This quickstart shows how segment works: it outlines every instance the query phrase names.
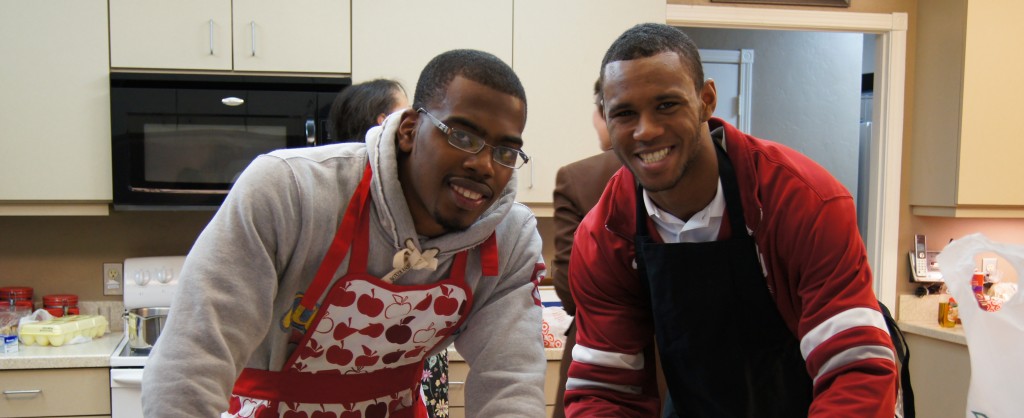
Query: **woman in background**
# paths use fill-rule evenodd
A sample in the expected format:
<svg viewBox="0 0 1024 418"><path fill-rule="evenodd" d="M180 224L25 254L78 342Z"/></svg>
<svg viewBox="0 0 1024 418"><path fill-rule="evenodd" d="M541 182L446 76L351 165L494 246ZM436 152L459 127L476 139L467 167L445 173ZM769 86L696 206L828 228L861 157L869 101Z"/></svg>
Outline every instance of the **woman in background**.
<svg viewBox="0 0 1024 418"><path fill-rule="evenodd" d="M329 116L330 121L328 143L341 142L364 142L364 137L369 129L382 123L386 116L398 110L410 107L405 90L398 81L387 79L375 79L349 86L341 90L332 104Z"/></svg>

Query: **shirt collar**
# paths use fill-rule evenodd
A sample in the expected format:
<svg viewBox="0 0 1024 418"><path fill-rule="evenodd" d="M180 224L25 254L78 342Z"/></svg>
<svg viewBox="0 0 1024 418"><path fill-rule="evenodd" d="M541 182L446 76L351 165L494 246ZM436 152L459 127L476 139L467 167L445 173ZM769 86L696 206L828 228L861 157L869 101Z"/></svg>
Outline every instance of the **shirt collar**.
<svg viewBox="0 0 1024 418"><path fill-rule="evenodd" d="M706 228L711 224L712 218L720 218L724 215L725 203L724 194L722 188L721 180L719 178L715 196L711 202L704 208L700 211L694 214L688 221L684 221L666 211L661 210L650 197L646 189L643 190L644 205L648 214L660 228L670 231L674 231L678 234L691 230Z"/></svg>

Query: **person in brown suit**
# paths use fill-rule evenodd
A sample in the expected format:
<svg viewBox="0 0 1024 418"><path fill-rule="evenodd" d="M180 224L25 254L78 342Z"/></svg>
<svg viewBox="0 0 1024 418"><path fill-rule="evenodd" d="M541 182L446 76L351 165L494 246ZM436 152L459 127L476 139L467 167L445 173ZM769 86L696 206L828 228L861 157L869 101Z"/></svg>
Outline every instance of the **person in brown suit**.
<svg viewBox="0 0 1024 418"><path fill-rule="evenodd" d="M594 127L597 132L602 153L574 162L562 167L557 171L555 188L553 193L555 236L555 247L553 284L564 309L569 315L574 315L576 307L569 290L568 269L574 234L582 219L598 201L609 179L622 165L611 147L605 120L596 105L592 119ZM564 418L563 401L567 372L572 359L572 349L575 344L575 322L566 330L566 339L560 367L560 377L553 417ZM595 82L595 98L601 86Z"/></svg>

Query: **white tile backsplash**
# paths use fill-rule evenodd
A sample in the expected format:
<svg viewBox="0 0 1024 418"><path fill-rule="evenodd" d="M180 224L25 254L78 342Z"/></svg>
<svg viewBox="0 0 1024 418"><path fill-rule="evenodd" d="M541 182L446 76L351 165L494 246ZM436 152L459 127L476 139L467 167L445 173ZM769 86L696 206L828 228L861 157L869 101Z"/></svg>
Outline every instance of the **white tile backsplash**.
<svg viewBox="0 0 1024 418"><path fill-rule="evenodd" d="M122 318L124 311L124 304L119 301L80 301L78 305L81 314L94 315L101 315L107 318L111 332L121 332L124 328L124 322Z"/></svg>

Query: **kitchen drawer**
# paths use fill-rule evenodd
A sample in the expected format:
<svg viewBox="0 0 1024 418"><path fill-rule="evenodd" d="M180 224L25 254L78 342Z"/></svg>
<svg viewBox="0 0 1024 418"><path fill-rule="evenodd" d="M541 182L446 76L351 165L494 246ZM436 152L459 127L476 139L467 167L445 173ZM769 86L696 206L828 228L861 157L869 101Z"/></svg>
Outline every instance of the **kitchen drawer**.
<svg viewBox="0 0 1024 418"><path fill-rule="evenodd" d="M0 417L88 416L109 416L111 412L110 399L109 368L81 368L77 369L46 369L12 370L0 371Z"/></svg>
<svg viewBox="0 0 1024 418"><path fill-rule="evenodd" d="M465 406L465 382L469 371L469 367L467 363L463 361L450 360L449 365L449 404L451 417L461 417L463 412L461 408ZM547 417L551 415L552 406L555 404L559 375L560 360L548 360L545 376L545 384L544 388L545 398L545 404L548 405L548 412Z"/></svg>

